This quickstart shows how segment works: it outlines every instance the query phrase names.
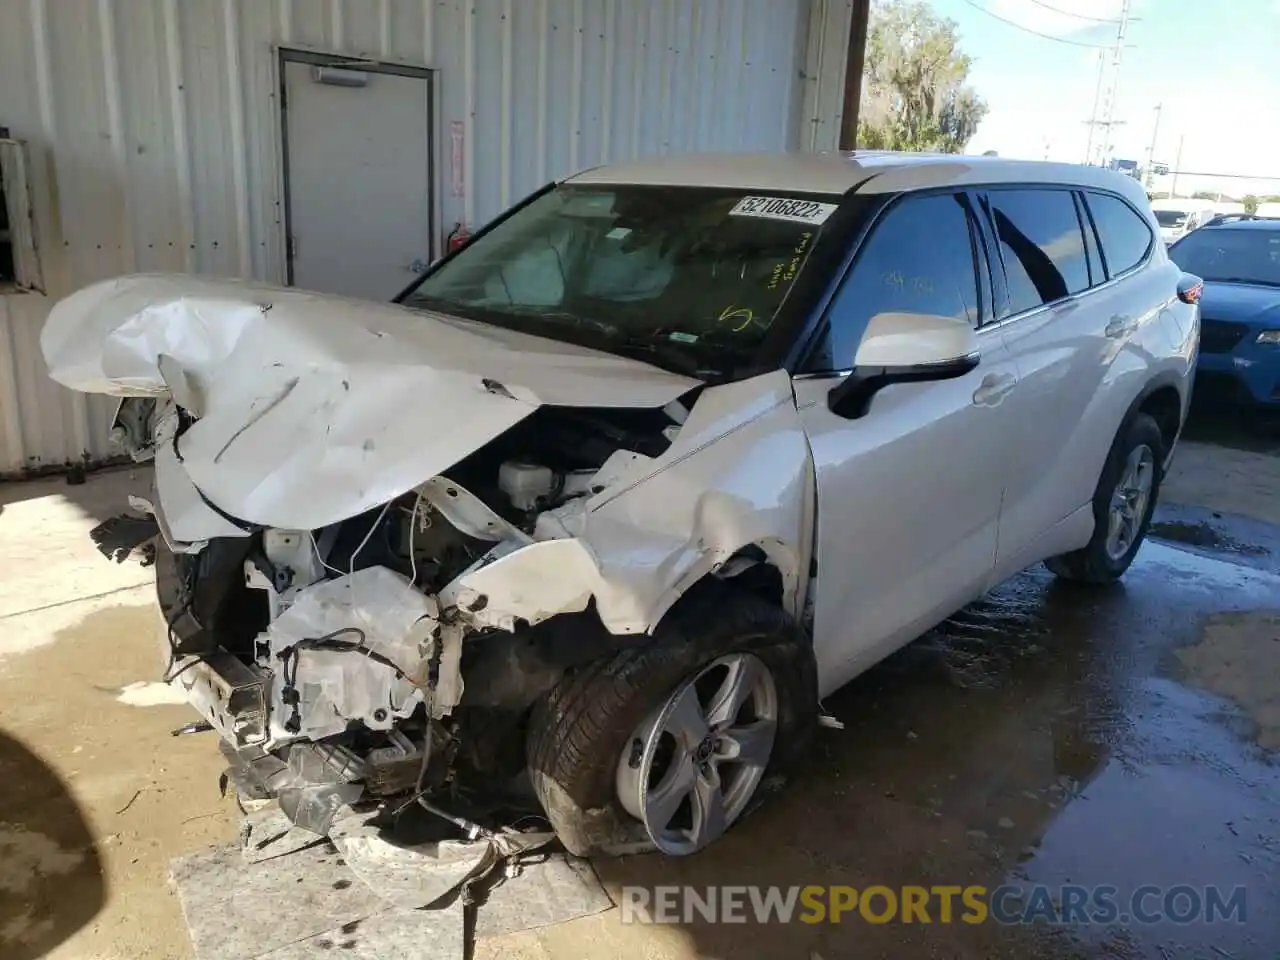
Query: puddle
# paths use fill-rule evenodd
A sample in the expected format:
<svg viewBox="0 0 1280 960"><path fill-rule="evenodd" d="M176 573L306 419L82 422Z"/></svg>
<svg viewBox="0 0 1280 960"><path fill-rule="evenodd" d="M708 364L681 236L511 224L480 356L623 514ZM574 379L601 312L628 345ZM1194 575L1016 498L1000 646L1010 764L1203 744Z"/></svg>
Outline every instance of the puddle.
<svg viewBox="0 0 1280 960"><path fill-rule="evenodd" d="M1125 742L1053 820L1011 879L1026 889L1038 883L1056 890L1067 884L1115 887L1114 900L1122 915L1139 906L1143 912L1130 917L1133 957L1223 956L1240 958L1271 955L1280 938L1280 890L1272 880L1280 863L1280 773L1220 723L1214 705L1200 694L1163 679L1144 684L1140 713ZM1198 896L1202 911L1214 895L1224 904L1240 896L1244 922L1220 919L1218 924L1155 919L1166 910L1174 916L1191 912ZM1071 929L1076 937L1097 947L1107 928L1084 925ZM1181 886L1176 903L1164 899ZM1136 900L1135 892L1153 887Z"/></svg>
<svg viewBox="0 0 1280 960"><path fill-rule="evenodd" d="M1158 505L1149 529L1149 536L1165 543L1177 545L1205 556L1216 556L1254 568L1280 574L1280 527L1256 519L1201 507L1162 503Z"/></svg>
<svg viewBox="0 0 1280 960"><path fill-rule="evenodd" d="M1242 543L1216 530L1208 522L1165 521L1152 523L1149 531L1151 536L1161 539L1209 549L1257 556L1264 555L1270 552L1264 547Z"/></svg>

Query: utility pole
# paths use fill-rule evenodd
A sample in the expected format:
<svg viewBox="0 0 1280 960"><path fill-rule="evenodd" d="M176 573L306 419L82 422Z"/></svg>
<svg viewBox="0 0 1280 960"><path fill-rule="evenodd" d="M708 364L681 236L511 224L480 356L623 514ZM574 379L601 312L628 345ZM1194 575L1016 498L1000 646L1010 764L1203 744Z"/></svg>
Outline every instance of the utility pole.
<svg viewBox="0 0 1280 960"><path fill-rule="evenodd" d="M1102 134L1099 156L1099 165L1105 165L1112 149L1112 128L1123 123L1114 119L1114 112L1118 96L1120 69L1128 26L1132 19L1130 15L1131 0L1122 0L1115 41L1110 50L1110 63L1104 54L1100 56L1100 66L1093 114L1088 122L1090 129L1088 151L1092 155L1094 127L1101 128Z"/></svg>
<svg viewBox="0 0 1280 960"><path fill-rule="evenodd" d="M1178 172L1181 166L1181 160L1185 135L1180 135L1178 144L1178 148L1174 166L1169 194L1171 198L1176 196Z"/></svg>
<svg viewBox="0 0 1280 960"><path fill-rule="evenodd" d="M1098 124L1098 113L1101 99L1106 61L1104 51L1100 49L1098 53L1098 71L1095 89L1095 96L1090 118L1086 123L1089 129L1084 160L1085 165L1091 164L1093 159L1093 145L1095 130Z"/></svg>
<svg viewBox="0 0 1280 960"><path fill-rule="evenodd" d="M1155 108L1155 116L1151 140L1147 155L1146 170L1144 180L1145 184L1149 189L1153 184L1153 178L1154 156L1156 151L1159 126L1162 110L1162 104L1158 103Z"/></svg>

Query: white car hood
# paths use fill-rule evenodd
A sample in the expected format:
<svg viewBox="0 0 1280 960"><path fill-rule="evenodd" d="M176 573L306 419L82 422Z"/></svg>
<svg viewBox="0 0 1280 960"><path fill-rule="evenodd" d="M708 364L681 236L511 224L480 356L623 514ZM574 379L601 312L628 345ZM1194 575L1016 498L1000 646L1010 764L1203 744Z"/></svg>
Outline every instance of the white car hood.
<svg viewBox="0 0 1280 960"><path fill-rule="evenodd" d="M41 344L52 378L75 390L119 396L171 396L199 418L179 439L176 450L181 469L205 500L228 515L250 523L290 529L316 529L380 505L447 469L543 405L656 408L678 397L700 382L643 363L573 345L400 307L258 284L175 275L134 275L96 283L55 304L42 333ZM182 529L171 514L172 533L180 540L201 539Z"/></svg>

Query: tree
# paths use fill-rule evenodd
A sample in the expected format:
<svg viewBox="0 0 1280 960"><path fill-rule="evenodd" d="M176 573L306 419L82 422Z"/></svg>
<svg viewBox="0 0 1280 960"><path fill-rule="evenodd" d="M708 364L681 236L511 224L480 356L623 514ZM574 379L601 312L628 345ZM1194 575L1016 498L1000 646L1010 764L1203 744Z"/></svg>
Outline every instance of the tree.
<svg viewBox="0 0 1280 960"><path fill-rule="evenodd" d="M1259 199L1256 195L1250 194L1243 197L1242 202L1244 208L1244 212L1249 215L1254 215L1258 209L1259 203Z"/></svg>
<svg viewBox="0 0 1280 960"><path fill-rule="evenodd" d="M882 0L873 5L867 38L863 89L858 128L858 146L865 148L956 153L963 150L989 108L966 81L973 61L960 50L956 22L938 17L924 0Z"/></svg>

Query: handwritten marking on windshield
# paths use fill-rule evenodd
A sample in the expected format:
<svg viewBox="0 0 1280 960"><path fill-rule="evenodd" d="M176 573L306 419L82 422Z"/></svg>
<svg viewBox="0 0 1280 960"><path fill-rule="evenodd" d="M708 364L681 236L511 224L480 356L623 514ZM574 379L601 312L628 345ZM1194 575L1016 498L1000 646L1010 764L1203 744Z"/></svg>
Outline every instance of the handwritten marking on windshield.
<svg viewBox="0 0 1280 960"><path fill-rule="evenodd" d="M749 308L730 305L719 316L717 323L722 324L732 321L737 321L736 325L729 328L735 333L740 333L746 330L754 321L754 312Z"/></svg>
<svg viewBox="0 0 1280 960"><path fill-rule="evenodd" d="M813 235L811 232L805 232L801 236L789 260L778 264L772 269L767 288L772 290L778 287L780 283L792 281L797 273L804 255L808 248Z"/></svg>

